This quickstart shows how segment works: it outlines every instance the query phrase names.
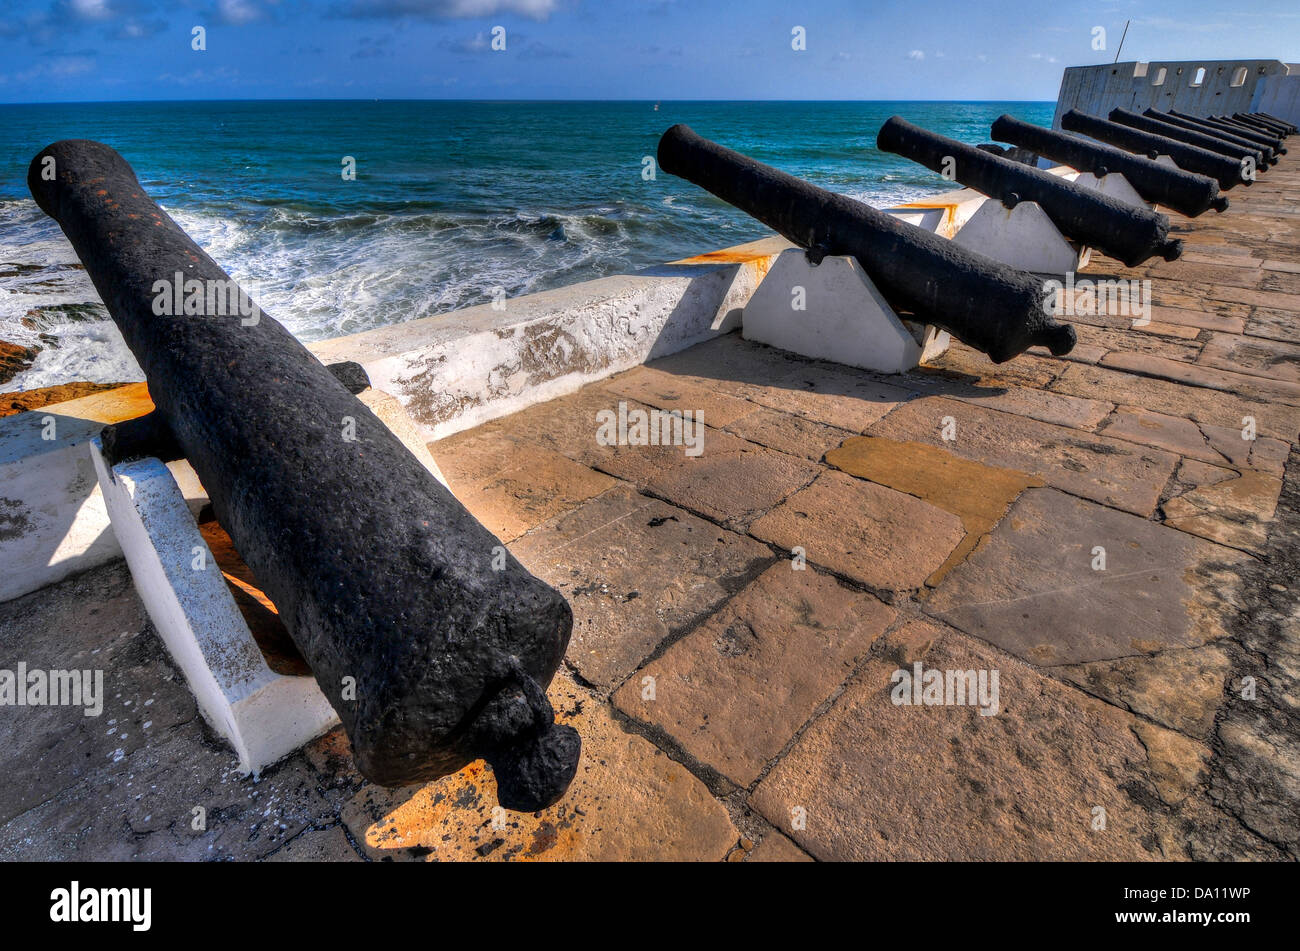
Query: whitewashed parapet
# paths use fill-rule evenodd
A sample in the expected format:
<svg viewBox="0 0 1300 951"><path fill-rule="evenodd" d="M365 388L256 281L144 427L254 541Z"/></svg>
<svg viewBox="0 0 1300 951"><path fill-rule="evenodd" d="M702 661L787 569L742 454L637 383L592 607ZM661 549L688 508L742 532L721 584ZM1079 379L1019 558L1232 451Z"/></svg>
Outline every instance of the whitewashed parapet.
<svg viewBox="0 0 1300 951"><path fill-rule="evenodd" d="M326 363L352 359L364 366L374 386L397 397L429 441L574 391L588 383L686 348L739 327L740 313L777 254L792 245L780 238L771 238L622 276L610 277L378 329L313 345L311 350Z"/></svg>

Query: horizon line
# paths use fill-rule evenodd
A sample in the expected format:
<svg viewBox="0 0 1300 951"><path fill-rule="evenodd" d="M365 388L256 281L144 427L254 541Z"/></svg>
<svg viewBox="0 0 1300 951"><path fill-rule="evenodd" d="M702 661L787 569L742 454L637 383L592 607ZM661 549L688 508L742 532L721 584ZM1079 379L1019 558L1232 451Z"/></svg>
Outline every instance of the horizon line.
<svg viewBox="0 0 1300 951"><path fill-rule="evenodd" d="M231 98L206 97L193 99L49 100L41 101L0 101L0 106L99 105L129 104L303 102L445 102L468 103L529 103L546 104L569 103L642 103L646 104L683 103L929 103L956 104L1009 103L1051 103L1056 99L1018 99L998 98L976 99L918 99L896 98L874 99L845 98L757 99L716 99L712 98L670 99L600 98L520 98L392 97L355 97L299 98L295 97Z"/></svg>

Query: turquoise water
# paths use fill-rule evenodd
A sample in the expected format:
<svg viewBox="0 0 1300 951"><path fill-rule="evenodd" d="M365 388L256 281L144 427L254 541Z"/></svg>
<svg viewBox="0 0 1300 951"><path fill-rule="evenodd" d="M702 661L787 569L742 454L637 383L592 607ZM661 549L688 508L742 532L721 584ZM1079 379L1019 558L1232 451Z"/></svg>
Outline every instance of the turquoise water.
<svg viewBox="0 0 1300 951"><path fill-rule="evenodd" d="M44 145L61 138L93 138L118 148L162 206L276 318L307 342L437 314L492 300L495 287L513 296L641 268L764 236L764 227L692 185L664 174L644 181L642 159L654 155L658 137L670 124L686 122L703 135L832 190L883 207L951 188L938 174L873 148L878 126L894 114L971 144L987 141L990 122L1003 113L1050 125L1053 103L753 102L615 102L275 101L28 105L0 106L0 339L43 347L34 366L0 389L20 389L77 379L104 381L141 378L65 239L31 201L25 183L27 164ZM356 180L343 180L342 157L356 158Z"/></svg>

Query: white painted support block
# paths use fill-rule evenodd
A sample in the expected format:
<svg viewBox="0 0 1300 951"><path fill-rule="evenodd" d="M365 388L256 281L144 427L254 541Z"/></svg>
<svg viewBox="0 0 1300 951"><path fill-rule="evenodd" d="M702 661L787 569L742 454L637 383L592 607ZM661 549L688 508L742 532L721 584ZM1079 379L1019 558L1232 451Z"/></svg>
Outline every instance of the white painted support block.
<svg viewBox="0 0 1300 951"><path fill-rule="evenodd" d="M1122 173L1111 172L1100 178L1090 172L1079 174L1073 181L1078 187L1093 189L1116 200L1128 205L1150 209L1154 207L1152 203L1145 201Z"/></svg>
<svg viewBox="0 0 1300 951"><path fill-rule="evenodd" d="M108 424L133 418L153 409L143 385L122 388L0 419L0 567L0 602L18 597L122 556L121 548L113 532L86 444ZM398 399L376 388L367 388L357 398L381 419L425 468L446 485L420 431ZM209 500L188 462L181 460L167 464L194 514Z"/></svg>
<svg viewBox="0 0 1300 951"><path fill-rule="evenodd" d="M983 195L969 188L926 200L908 203L882 210L887 214L945 238L951 239L978 209L984 200Z"/></svg>
<svg viewBox="0 0 1300 951"><path fill-rule="evenodd" d="M1063 236L1037 202L1022 201L1009 210L999 201L989 198L952 239L954 243L1013 267L1039 274L1063 274L1076 271L1087 262L1087 249L1081 249Z"/></svg>
<svg viewBox="0 0 1300 951"><path fill-rule="evenodd" d="M901 373L948 349L949 335L930 326L923 329L920 342L892 309L856 259L846 256L827 256L816 268L809 263L803 249L791 249L781 253L743 310L742 327L743 337L808 357L886 373ZM795 309L800 300L805 309Z"/></svg>
<svg viewBox="0 0 1300 951"><path fill-rule="evenodd" d="M1180 168L1172 158L1172 157L1166 154L1159 154L1155 160L1156 164L1162 165L1177 170Z"/></svg>
<svg viewBox="0 0 1300 951"><path fill-rule="evenodd" d="M205 720L234 747L241 771L256 773L333 727L339 719L312 676L285 676L269 669L171 472L156 458L127 461L108 468L99 436L90 442L90 452L112 526L128 563L136 587L154 626L186 678Z"/></svg>

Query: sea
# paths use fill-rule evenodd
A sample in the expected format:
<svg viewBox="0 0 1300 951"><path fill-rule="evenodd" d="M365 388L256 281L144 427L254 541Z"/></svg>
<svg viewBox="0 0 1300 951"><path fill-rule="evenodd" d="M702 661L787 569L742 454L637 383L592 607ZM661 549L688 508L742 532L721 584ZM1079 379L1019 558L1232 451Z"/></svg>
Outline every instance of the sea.
<svg viewBox="0 0 1300 951"><path fill-rule="evenodd" d="M1050 126L1052 102L608 102L346 101L152 102L0 105L0 340L38 348L33 364L0 385L4 392L77 381L114 382L144 379L68 242L30 198L25 179L30 160L46 145L63 138L90 138L112 145L130 162L147 191L270 314L306 343L488 303L502 291L511 297L638 269L764 237L764 226L709 194L648 164L664 129L683 121L702 135L831 190L882 208L951 189L953 185L921 166L874 148L876 132L892 114L972 145L987 142L990 123L1002 113Z"/></svg>

